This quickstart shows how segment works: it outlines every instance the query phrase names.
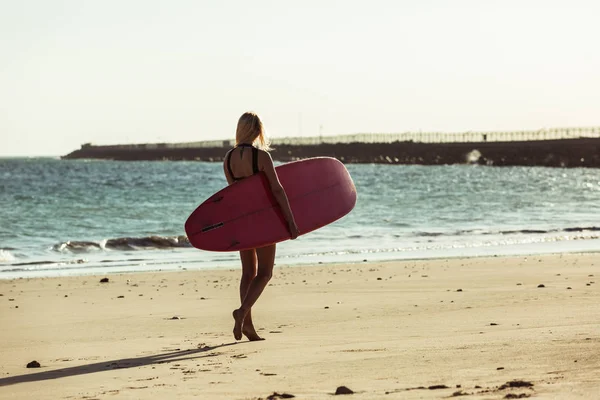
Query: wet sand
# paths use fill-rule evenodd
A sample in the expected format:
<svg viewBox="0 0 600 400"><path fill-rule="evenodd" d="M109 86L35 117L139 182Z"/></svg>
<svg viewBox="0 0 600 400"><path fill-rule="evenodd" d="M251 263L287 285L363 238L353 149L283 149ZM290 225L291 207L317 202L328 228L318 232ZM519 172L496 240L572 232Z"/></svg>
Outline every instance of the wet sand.
<svg viewBox="0 0 600 400"><path fill-rule="evenodd" d="M463 396L468 399L539 398L597 398L600 393L600 325L600 253L537 256L452 259L296 267L277 266L273 280L252 311L262 342L234 341L232 310L238 306L238 270L219 270L129 274L0 281L0 398L5 399L277 399L282 398L327 399L343 386L354 392L351 399L437 399ZM27 363L36 360L40 368L26 368Z"/></svg>

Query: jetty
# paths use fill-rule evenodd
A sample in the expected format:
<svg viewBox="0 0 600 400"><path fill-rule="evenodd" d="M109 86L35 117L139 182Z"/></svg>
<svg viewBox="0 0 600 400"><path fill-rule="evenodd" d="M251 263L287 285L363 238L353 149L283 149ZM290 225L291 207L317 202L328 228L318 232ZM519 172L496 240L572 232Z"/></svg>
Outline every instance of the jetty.
<svg viewBox="0 0 600 400"><path fill-rule="evenodd" d="M542 129L533 131L443 133L437 132L369 133L346 135L276 138L272 140L272 156L276 161L287 162L304 158L324 156L335 157L346 163L418 164L423 165L474 164L493 166L528 166L600 168L600 127ZM83 144L80 148L62 157L64 159L100 159L130 161L148 160L153 161L169 161L190 160L210 162L221 162L227 150L233 146L233 140L219 140L182 143L159 143L104 145Z"/></svg>

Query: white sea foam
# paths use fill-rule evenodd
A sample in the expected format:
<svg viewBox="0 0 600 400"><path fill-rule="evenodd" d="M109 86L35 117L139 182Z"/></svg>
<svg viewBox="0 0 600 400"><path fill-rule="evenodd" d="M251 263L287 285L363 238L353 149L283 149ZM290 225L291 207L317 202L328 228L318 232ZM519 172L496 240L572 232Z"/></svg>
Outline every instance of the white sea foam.
<svg viewBox="0 0 600 400"><path fill-rule="evenodd" d="M8 250L0 249L0 262L7 262L14 261L15 259L15 258Z"/></svg>

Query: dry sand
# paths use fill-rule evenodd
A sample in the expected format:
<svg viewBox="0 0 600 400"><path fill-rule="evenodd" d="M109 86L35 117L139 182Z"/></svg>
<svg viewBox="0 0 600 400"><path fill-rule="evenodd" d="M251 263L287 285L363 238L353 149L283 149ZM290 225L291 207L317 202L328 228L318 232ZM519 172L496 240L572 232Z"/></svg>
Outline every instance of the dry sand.
<svg viewBox="0 0 600 400"><path fill-rule="evenodd" d="M600 281L600 255L591 253L520 257L501 257L293 267L277 266L273 280L252 311L256 325L265 342L235 342L232 335L233 322L231 311L238 306L238 270L221 270L109 275L109 283L100 283L101 276L0 281L0 399L273 399L293 395L299 399L329 399L339 386L346 386L356 393L341 398L364 399L440 399L465 394L467 399L538 398L600 398ZM41 363L41 368L25 368L33 359Z"/></svg>

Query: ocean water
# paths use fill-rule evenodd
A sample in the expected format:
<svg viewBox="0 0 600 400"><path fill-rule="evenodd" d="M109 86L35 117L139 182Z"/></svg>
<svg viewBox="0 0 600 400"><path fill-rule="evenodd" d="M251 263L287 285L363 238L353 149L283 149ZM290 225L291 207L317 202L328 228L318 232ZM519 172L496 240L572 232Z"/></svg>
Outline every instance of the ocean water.
<svg viewBox="0 0 600 400"><path fill-rule="evenodd" d="M352 165L346 165L357 187L358 199L355 209L343 219L293 241L278 244L277 265L285 265L490 255L527 254L600 250L600 169L562 169L527 167L489 167L466 165L440 166ZM183 225L187 217L202 201L226 185L220 163L188 162L119 162L33 158L29 159L0 159L0 279L41 276L231 267L238 267L238 254L205 252L190 247L185 237Z"/></svg>

